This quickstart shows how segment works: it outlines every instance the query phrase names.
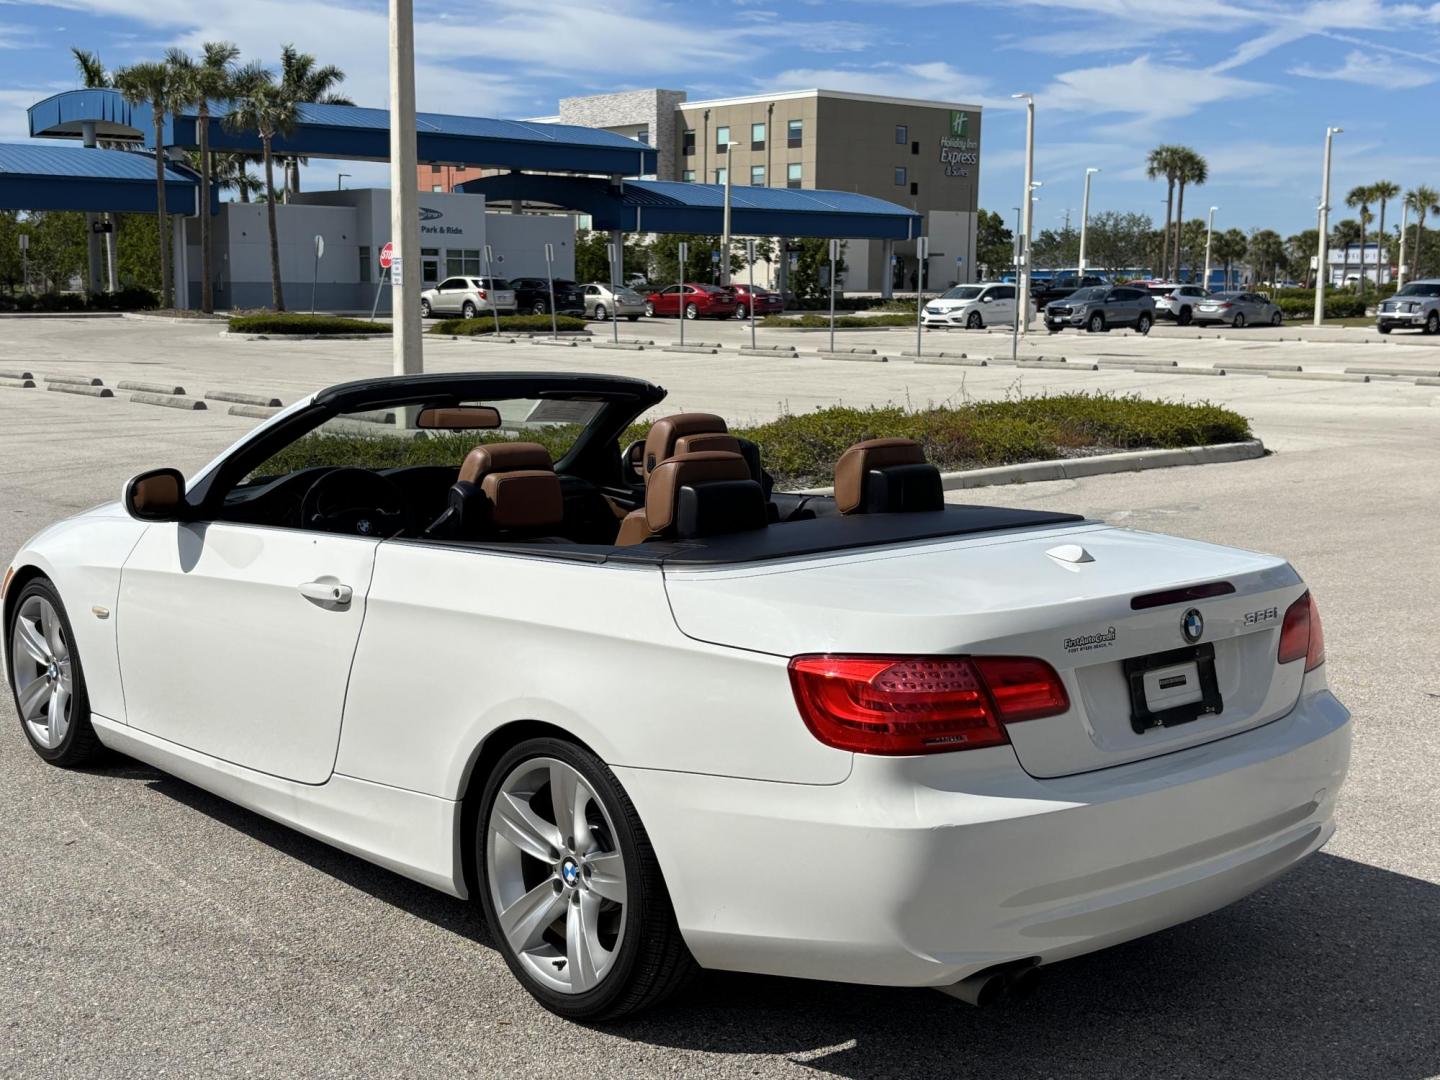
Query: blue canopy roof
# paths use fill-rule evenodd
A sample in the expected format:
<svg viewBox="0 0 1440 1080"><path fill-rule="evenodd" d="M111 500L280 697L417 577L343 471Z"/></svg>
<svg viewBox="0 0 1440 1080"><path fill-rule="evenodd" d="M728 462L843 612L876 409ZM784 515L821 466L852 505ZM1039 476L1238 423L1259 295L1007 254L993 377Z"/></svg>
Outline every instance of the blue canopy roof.
<svg viewBox="0 0 1440 1080"><path fill-rule="evenodd" d="M0 208L31 210L75 210L95 212L154 212L156 207L155 159L149 154L121 150L15 144L0 144ZM170 213L195 213L198 183L190 173L168 164L165 169L166 207Z"/></svg>
<svg viewBox="0 0 1440 1080"><path fill-rule="evenodd" d="M588 213L596 229L636 232L671 232L721 234L725 185L649 180L626 180L618 188L606 179L554 176L523 176L512 174L482 178L459 185L457 190L486 196L490 201L503 202L515 199ZM922 216L910 209L866 195L827 190L734 186L731 193L731 232L736 235L909 240L921 235Z"/></svg>
<svg viewBox="0 0 1440 1080"><path fill-rule="evenodd" d="M420 162L627 176L654 173L657 159L654 148L608 131L570 125L423 113L417 114L417 151ZM303 104L293 133L273 139L273 149L279 154L354 160L389 160L389 110L325 104ZM32 137L79 138L87 121L95 123L100 138L131 139L155 145L151 106L127 104L116 90L100 89L62 92L35 104L28 111ZM260 153L260 141L256 132L231 132L222 123L228 107L218 102L210 105L209 138L212 148ZM163 145L190 148L199 146L198 116L187 109L164 121Z"/></svg>

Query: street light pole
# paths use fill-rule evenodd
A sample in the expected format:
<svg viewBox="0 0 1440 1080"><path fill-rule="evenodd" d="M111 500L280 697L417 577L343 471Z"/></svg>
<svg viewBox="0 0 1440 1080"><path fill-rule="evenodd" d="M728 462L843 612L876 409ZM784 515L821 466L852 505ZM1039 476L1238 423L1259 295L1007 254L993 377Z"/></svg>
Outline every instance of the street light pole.
<svg viewBox="0 0 1440 1080"><path fill-rule="evenodd" d="M1397 290L1405 284L1405 254L1406 236L1408 229L1409 202L1402 200L1402 224L1400 233L1399 254L1398 262L1399 262L1396 284Z"/></svg>
<svg viewBox="0 0 1440 1080"><path fill-rule="evenodd" d="M421 327L419 304L422 269L419 248L413 0L389 0L389 101L391 208L391 236L394 253L392 268L392 362L395 375L416 374L423 370Z"/></svg>
<svg viewBox="0 0 1440 1080"><path fill-rule="evenodd" d="M1334 135L1342 133L1343 129L1336 127L1327 127L1324 157L1322 191L1319 211L1317 268L1313 325L1319 328L1323 320L1325 286L1328 275L1327 259L1328 223L1330 196L1332 149Z"/></svg>
<svg viewBox="0 0 1440 1080"><path fill-rule="evenodd" d="M1204 266L1204 274L1201 284L1204 289L1208 291L1211 272L1211 257L1214 216L1218 206L1213 206L1209 208Z"/></svg>
<svg viewBox="0 0 1440 1080"><path fill-rule="evenodd" d="M1030 257L1030 245L1033 217L1031 194L1033 189L1034 153L1034 99L1031 93L1016 93L1011 98L1026 100L1026 155L1022 204L1022 214L1020 258L1017 321L1023 319L1024 330L1028 332L1031 272Z"/></svg>
<svg viewBox="0 0 1440 1080"><path fill-rule="evenodd" d="M1078 267L1079 276L1083 278L1086 268L1086 247L1089 206L1092 176L1102 170L1098 168L1092 167L1086 169L1082 207L1082 217L1079 248Z"/></svg>
<svg viewBox="0 0 1440 1080"><path fill-rule="evenodd" d="M731 151L739 142L729 141L725 148L725 177L723 207L722 240L720 269L721 285L729 287L730 283L730 271L731 219L733 175L731 165Z"/></svg>

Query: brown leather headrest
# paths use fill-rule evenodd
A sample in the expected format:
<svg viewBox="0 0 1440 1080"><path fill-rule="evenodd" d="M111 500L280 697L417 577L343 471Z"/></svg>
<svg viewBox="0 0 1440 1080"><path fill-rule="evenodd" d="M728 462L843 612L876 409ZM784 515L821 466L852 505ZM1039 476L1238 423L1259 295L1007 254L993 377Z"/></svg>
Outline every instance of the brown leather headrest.
<svg viewBox="0 0 1440 1080"><path fill-rule="evenodd" d="M652 472L647 487L645 507L646 522L654 534L662 532L673 524L678 497L682 487L711 481L751 479L749 467L739 454L720 451L708 451L669 459L659 464Z"/></svg>
<svg viewBox="0 0 1440 1080"><path fill-rule="evenodd" d="M675 445L678 438L705 433L725 433L729 430L724 420L719 415L704 413L682 413L662 418L654 423L647 435L644 448L644 468L647 476L655 470L660 463L676 455Z"/></svg>
<svg viewBox="0 0 1440 1080"><path fill-rule="evenodd" d="M842 514L852 513L862 505L865 479L870 470L896 465L926 464L926 460L922 446L914 441L900 438L883 438L860 442L847 449L837 462L835 473L835 498L837 507Z"/></svg>
<svg viewBox="0 0 1440 1080"><path fill-rule="evenodd" d="M704 433L702 434L683 436L675 440L672 457L684 457L695 453L720 451L741 454L741 445L737 438L728 434L718 433Z"/></svg>
<svg viewBox="0 0 1440 1080"><path fill-rule="evenodd" d="M560 525L564 518L563 495L559 478L553 471L536 469L490 473L481 481L480 490L488 501L490 521L495 527L503 529L529 529Z"/></svg>
<svg viewBox="0 0 1440 1080"><path fill-rule="evenodd" d="M553 471L553 463L549 453L541 444L525 442L495 442L480 445L471 450L462 463L458 476L459 481L478 484L490 473L532 469Z"/></svg>

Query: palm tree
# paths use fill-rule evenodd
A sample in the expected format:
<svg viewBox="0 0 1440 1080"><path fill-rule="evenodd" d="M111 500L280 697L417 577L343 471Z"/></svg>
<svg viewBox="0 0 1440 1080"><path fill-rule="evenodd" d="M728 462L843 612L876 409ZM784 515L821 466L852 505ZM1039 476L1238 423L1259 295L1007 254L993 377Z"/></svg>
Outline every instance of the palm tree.
<svg viewBox="0 0 1440 1080"><path fill-rule="evenodd" d="M1208 165L1205 159L1195 151L1187 147L1176 147L1175 168L1175 179L1178 186L1176 209L1176 236L1173 256L1174 270L1171 276L1171 280L1179 280L1181 236L1180 223L1183 223L1183 201L1185 188L1188 183L1199 185L1208 181Z"/></svg>
<svg viewBox="0 0 1440 1080"><path fill-rule="evenodd" d="M1167 207L1165 227L1162 235L1161 274L1165 274L1168 266L1168 247L1172 221L1173 204L1176 181L1178 154L1182 148L1167 144L1163 144L1154 148L1147 157L1146 174L1148 179L1154 180L1163 176L1167 181Z"/></svg>
<svg viewBox="0 0 1440 1080"><path fill-rule="evenodd" d="M221 192L234 190L240 202L247 203L251 201L251 195L260 195L262 188L259 179L251 175L247 170L251 160L250 155L242 153L213 151L211 155L214 182Z"/></svg>
<svg viewBox="0 0 1440 1080"><path fill-rule="evenodd" d="M1372 198L1379 202L1378 233L1381 250L1379 254L1385 259L1385 267L1388 272L1390 255L1388 238L1385 232L1385 218L1387 202L1399 196L1401 192L1399 185L1382 179L1370 185ZM1377 263L1377 288L1384 282L1384 276Z"/></svg>
<svg viewBox="0 0 1440 1080"><path fill-rule="evenodd" d="M113 84L130 105L151 104L152 112L158 230L161 271L161 307L170 307L173 303L173 295L165 183L164 126L174 87L174 73L166 63L146 61L118 71L113 75Z"/></svg>
<svg viewBox="0 0 1440 1080"><path fill-rule="evenodd" d="M225 101L230 96L233 65L239 54L239 49L229 42L205 42L198 64L180 49L170 49L166 61L175 73L175 105L194 107L197 111L197 125L199 133L200 221L202 281L201 290L201 311L211 313L214 309L213 286L213 222L210 213L212 165L209 144L210 101Z"/></svg>
<svg viewBox="0 0 1440 1080"><path fill-rule="evenodd" d="M111 77L102 63L98 54L72 46L71 51L78 72L86 89L108 88L113 85Z"/></svg>
<svg viewBox="0 0 1440 1080"><path fill-rule="evenodd" d="M334 65L318 66L314 55L298 52L292 44L282 47L280 85L283 94L295 105L310 103L353 106L352 100L333 91L345 78L343 71ZM287 198L291 194L298 194L300 188L299 169L303 159L292 157L285 162L285 191Z"/></svg>
<svg viewBox="0 0 1440 1080"><path fill-rule="evenodd" d="M251 63L236 73L234 83L234 101L223 122L230 131L258 133L261 142L272 282L272 306L276 312L285 311L279 259L273 168L272 142L276 135L290 135L297 121L297 103L286 95L269 70L257 63Z"/></svg>
<svg viewBox="0 0 1440 1080"><path fill-rule="evenodd" d="M1416 234L1411 273L1412 278L1419 276L1420 255L1426 216L1432 213L1440 214L1440 194L1430 187L1422 185L1405 194L1405 204L1417 214Z"/></svg>
<svg viewBox="0 0 1440 1080"><path fill-rule="evenodd" d="M1373 218L1369 206L1377 197L1372 186L1362 185L1352 188L1346 197L1346 205L1359 211L1359 238L1360 256L1359 295L1363 298L1365 294L1366 280L1365 260L1366 226ZM1377 257L1377 287L1379 274Z"/></svg>

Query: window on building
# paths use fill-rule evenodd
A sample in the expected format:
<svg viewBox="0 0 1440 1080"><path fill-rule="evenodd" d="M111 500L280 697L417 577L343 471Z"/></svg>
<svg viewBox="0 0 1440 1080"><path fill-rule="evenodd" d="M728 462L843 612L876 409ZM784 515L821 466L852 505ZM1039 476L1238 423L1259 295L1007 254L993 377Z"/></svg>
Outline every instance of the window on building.
<svg viewBox="0 0 1440 1080"><path fill-rule="evenodd" d="M479 276L481 272L481 253L479 249L446 249L446 276L459 277Z"/></svg>
<svg viewBox="0 0 1440 1080"><path fill-rule="evenodd" d="M725 184L727 177L727 169L724 167L715 168L715 184Z"/></svg>
<svg viewBox="0 0 1440 1080"><path fill-rule="evenodd" d="M717 151L724 153L731 139L731 128L727 125L725 126L717 126L715 135Z"/></svg>
<svg viewBox="0 0 1440 1080"><path fill-rule="evenodd" d="M696 131L692 128L688 128L684 130L682 140L682 154L686 156L693 156L696 151Z"/></svg>
<svg viewBox="0 0 1440 1080"><path fill-rule="evenodd" d="M431 191L435 193L443 192L443 185L435 184L431 186Z"/></svg>
<svg viewBox="0 0 1440 1080"><path fill-rule="evenodd" d="M684 170L682 173L682 180L686 182L694 182L696 175L695 170Z"/></svg>
<svg viewBox="0 0 1440 1080"><path fill-rule="evenodd" d="M789 148L797 148L802 145L803 137L803 119L793 119L788 122L787 133L787 143Z"/></svg>
<svg viewBox="0 0 1440 1080"><path fill-rule="evenodd" d="M909 142L908 125L896 125L895 130L895 141L897 145L904 145Z"/></svg>
<svg viewBox="0 0 1440 1080"><path fill-rule="evenodd" d="M751 186L766 186L766 170L764 165L753 165L750 171L750 182Z"/></svg>
<svg viewBox="0 0 1440 1080"><path fill-rule="evenodd" d="M897 167L894 171L894 183L897 187L907 185L908 179L907 169L904 167Z"/></svg>
<svg viewBox="0 0 1440 1080"><path fill-rule="evenodd" d="M359 270L359 282L368 284L372 279L371 248L367 246L358 246Z"/></svg>
<svg viewBox="0 0 1440 1080"><path fill-rule="evenodd" d="M635 135L636 141L648 145L650 141L648 126L639 128Z"/></svg>
<svg viewBox="0 0 1440 1080"><path fill-rule="evenodd" d="M910 193L913 197L918 195L918 182L910 182Z"/></svg>
<svg viewBox="0 0 1440 1080"><path fill-rule="evenodd" d="M765 147L766 135L766 124L762 122L751 124L751 150L763 150Z"/></svg>
<svg viewBox="0 0 1440 1080"><path fill-rule="evenodd" d="M803 179L803 166L799 163L792 163L787 166L787 188L801 188Z"/></svg>
<svg viewBox="0 0 1440 1080"><path fill-rule="evenodd" d="M911 146L911 151L912 155L918 155L920 152L920 145L919 141L912 141Z"/></svg>

